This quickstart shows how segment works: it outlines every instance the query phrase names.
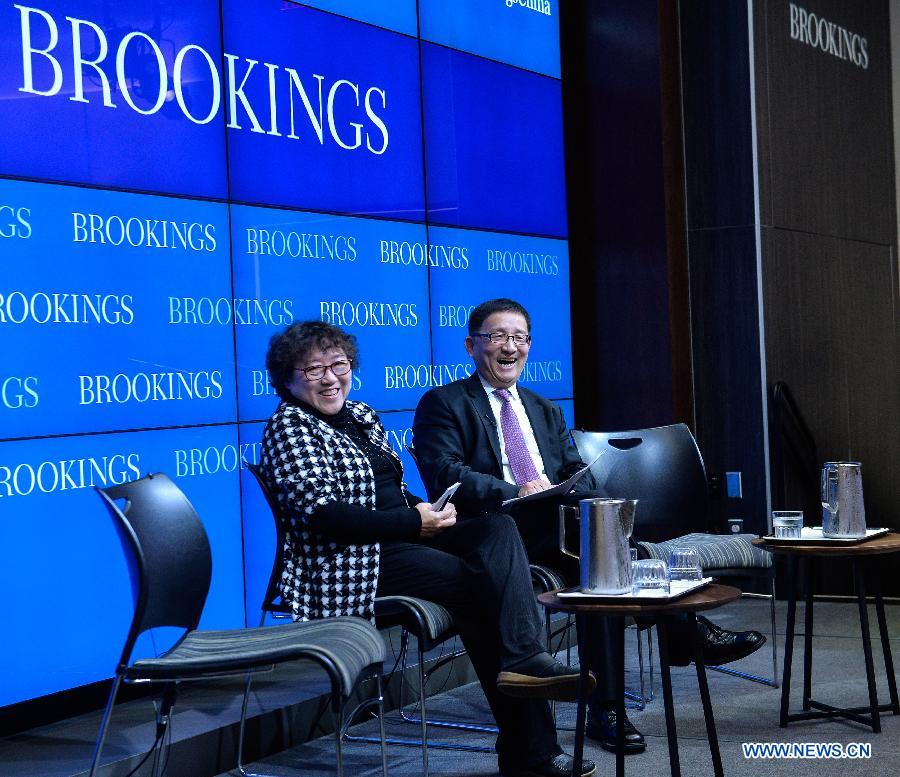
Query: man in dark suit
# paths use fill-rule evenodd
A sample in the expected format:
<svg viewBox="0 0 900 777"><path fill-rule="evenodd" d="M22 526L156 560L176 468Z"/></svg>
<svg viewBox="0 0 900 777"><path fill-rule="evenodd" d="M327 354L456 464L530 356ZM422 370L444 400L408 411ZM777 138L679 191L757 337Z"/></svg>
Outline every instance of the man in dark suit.
<svg viewBox="0 0 900 777"><path fill-rule="evenodd" d="M429 493L434 497L454 482L461 482L453 500L460 515L499 511L504 500L541 491L565 480L584 465L571 442L560 407L517 383L531 348L531 320L524 307L510 299L493 299L479 305L471 312L465 346L478 371L470 377L432 389L423 396L416 410L413 431L418 464ZM605 749L615 751L615 708L613 671L607 658L612 652L612 635L602 619L591 619L597 629L590 641L599 648L586 658L599 683L589 699L588 736L599 741ZM558 552L555 514L560 500L538 500L512 510L531 562L561 567L572 581L578 580L577 564ZM756 632L729 633L710 623L701 630L706 641L704 652L715 664L729 662L758 648L765 639ZM572 503L588 496L604 496L588 473L565 500ZM642 752L646 745L642 736L626 718L626 753ZM672 642L689 644L687 637Z"/></svg>

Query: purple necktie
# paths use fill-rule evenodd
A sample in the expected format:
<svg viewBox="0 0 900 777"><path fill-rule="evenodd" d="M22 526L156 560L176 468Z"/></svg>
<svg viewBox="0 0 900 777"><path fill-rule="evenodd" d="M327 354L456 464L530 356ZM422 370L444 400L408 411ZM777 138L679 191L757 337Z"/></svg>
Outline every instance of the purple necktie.
<svg viewBox="0 0 900 777"><path fill-rule="evenodd" d="M539 475L527 446L518 417L511 404L511 393L506 389L497 389L493 393L502 400L501 421L501 428L504 440L504 445L514 479L517 485L538 479Z"/></svg>

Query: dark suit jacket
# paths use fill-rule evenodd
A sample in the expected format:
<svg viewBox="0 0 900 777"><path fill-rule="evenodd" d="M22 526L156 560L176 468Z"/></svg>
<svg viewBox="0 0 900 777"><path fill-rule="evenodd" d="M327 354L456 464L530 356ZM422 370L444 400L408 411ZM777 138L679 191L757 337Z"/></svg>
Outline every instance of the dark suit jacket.
<svg viewBox="0 0 900 777"><path fill-rule="evenodd" d="M499 436L490 401L476 373L468 378L431 389L421 399L416 410L413 429L417 463L430 498L436 498L447 487L457 481L462 483L453 500L460 512L476 512L499 509L502 501L517 496L518 487L503 481ZM570 476L584 464L570 441L562 412L557 405L519 385L518 391L531 425L549 480L555 485ZM578 483L578 491L595 488L589 472Z"/></svg>

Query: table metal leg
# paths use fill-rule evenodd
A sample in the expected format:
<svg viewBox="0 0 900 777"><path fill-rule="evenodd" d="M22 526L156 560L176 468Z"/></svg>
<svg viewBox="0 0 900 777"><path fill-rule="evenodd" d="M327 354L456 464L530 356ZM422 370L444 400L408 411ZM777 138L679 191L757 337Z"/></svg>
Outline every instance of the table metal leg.
<svg viewBox="0 0 900 777"><path fill-rule="evenodd" d="M804 654L803 710L810 710L813 643L813 609L814 601L813 590L814 568L814 558L802 559L801 565L803 569L803 573L805 592Z"/></svg>
<svg viewBox="0 0 900 777"><path fill-rule="evenodd" d="M894 715L900 714L900 701L898 695L896 679L887 627L881 585L876 576L873 586L875 595L876 610L887 678L891 703L891 710Z"/></svg>
<svg viewBox="0 0 900 777"><path fill-rule="evenodd" d="M877 690L874 672L874 664L872 654L864 580L862 568L855 558L852 562L853 574L858 602L861 631L864 651L872 729L874 733L880 733L881 728L877 696Z"/></svg>
<svg viewBox="0 0 900 777"><path fill-rule="evenodd" d="M672 777L681 777L679 760L676 725L675 721L669 660L668 633L667 618L660 618L657 627L657 634L660 658L660 673L662 681L667 735L671 773Z"/></svg>
<svg viewBox="0 0 900 777"><path fill-rule="evenodd" d="M586 616L576 615L576 629L578 637L578 654L580 658L580 671L575 733L575 739L572 777L581 777L584 746L587 696L586 689L588 685L589 671L589 662L586 658L590 655L591 645L589 637L590 630L586 621Z"/></svg>
<svg viewBox="0 0 900 777"><path fill-rule="evenodd" d="M696 626L696 618L694 613L688 613L688 627L692 635L694 661L697 675L708 739L715 777L723 777L723 769L714 718L711 703L700 638Z"/></svg>
<svg viewBox="0 0 900 777"><path fill-rule="evenodd" d="M780 727L786 727L788 722L788 713L790 697L790 687L796 608L797 556L789 555L787 559L787 583L788 597L787 620L785 636L785 648L783 670L780 716Z"/></svg>

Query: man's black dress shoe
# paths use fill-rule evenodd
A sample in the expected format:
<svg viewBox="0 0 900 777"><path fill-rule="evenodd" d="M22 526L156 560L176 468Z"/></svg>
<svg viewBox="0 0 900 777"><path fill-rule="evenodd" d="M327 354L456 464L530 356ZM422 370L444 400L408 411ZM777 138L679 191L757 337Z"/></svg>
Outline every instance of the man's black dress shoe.
<svg viewBox="0 0 900 777"><path fill-rule="evenodd" d="M497 688L507 695L520 698L532 698L562 701L576 701L578 697L579 671L562 664L552 657L549 653L544 652L519 662L508 669L499 673L497 680ZM589 672L585 695L591 693L596 686L596 677Z"/></svg>
<svg viewBox="0 0 900 777"><path fill-rule="evenodd" d="M617 713L615 707L596 710L590 710L587 721L586 732L587 737L599 742L602 748L610 752L616 752L616 729ZM643 752L646 748L646 743L644 737L629 720L626 713L623 720L624 736L624 751L625 755Z"/></svg>
<svg viewBox="0 0 900 777"><path fill-rule="evenodd" d="M711 666L725 664L747 656L761 648L766 641L766 637L758 631L748 631L734 632L724 629L702 616L697 616L697 626L702 642L702 650L705 664Z"/></svg>
<svg viewBox="0 0 900 777"><path fill-rule="evenodd" d="M537 766L515 771L500 771L504 777L571 777L574 758L564 752L554 758ZM596 766L594 762L583 758L581 776L588 777L596 772Z"/></svg>

